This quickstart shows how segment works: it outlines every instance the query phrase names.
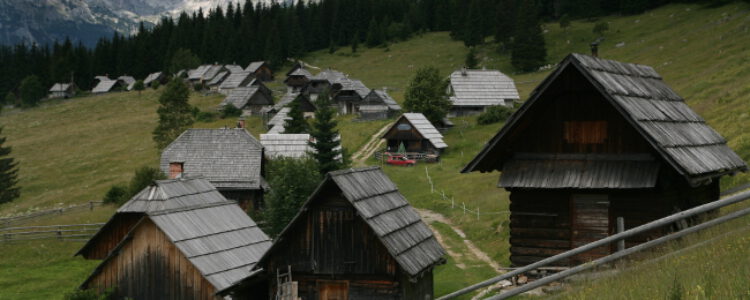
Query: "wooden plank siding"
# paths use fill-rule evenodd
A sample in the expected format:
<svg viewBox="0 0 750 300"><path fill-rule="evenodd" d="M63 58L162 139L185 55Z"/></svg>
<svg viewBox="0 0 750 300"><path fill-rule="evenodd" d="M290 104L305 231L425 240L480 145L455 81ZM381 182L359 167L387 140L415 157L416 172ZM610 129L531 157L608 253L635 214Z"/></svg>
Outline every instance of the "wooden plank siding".
<svg viewBox="0 0 750 300"><path fill-rule="evenodd" d="M108 260L86 284L85 288L96 288L100 291L112 289L114 298L119 299L128 297L134 299L221 299L214 295L215 289L188 260L160 229L150 219L146 218L131 233L132 238L125 241L116 254Z"/></svg>
<svg viewBox="0 0 750 300"><path fill-rule="evenodd" d="M89 259L95 259L100 260L106 258L111 250L115 248L135 225L139 221L143 214L139 213L124 213L115 215L112 221L107 223L100 231L97 235L92 238L92 241L88 242L92 247L81 253L84 258Z"/></svg>

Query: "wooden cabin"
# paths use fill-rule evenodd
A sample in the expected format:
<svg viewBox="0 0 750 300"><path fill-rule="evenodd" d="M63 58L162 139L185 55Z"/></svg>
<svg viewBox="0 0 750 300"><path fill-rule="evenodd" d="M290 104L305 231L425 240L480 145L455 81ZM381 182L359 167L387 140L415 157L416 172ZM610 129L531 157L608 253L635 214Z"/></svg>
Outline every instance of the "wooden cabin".
<svg viewBox="0 0 750 300"><path fill-rule="evenodd" d="M50 88L48 98L51 99L63 98L65 99L70 98L74 96L76 91L75 84L73 83L56 83Z"/></svg>
<svg viewBox="0 0 750 300"><path fill-rule="evenodd" d="M256 211L262 209L264 193L268 188L264 178L264 150L262 144L243 128L234 128L230 129L188 129L163 150L160 162L160 170L171 179L184 176L202 176L208 180L227 198L238 202L242 208L248 211Z"/></svg>
<svg viewBox="0 0 750 300"><path fill-rule="evenodd" d="M118 78L117 80L122 82L122 83L125 88L125 90L129 91L133 90L133 88L136 82L135 78L131 76L124 75L119 77Z"/></svg>
<svg viewBox="0 0 750 300"><path fill-rule="evenodd" d="M280 289L277 283L277 274L288 274L282 279L290 283L281 290L303 299L433 299L433 269L444 262L445 251L415 210L398 190L397 186L377 167L332 171L309 198L297 215L279 235L275 242L256 265L257 273L228 290L233 299L293 299L289 298L278 298ZM259 294L265 290L267 295Z"/></svg>
<svg viewBox="0 0 750 300"><path fill-rule="evenodd" d="M455 71L450 75L449 91L450 99L452 105L449 116L453 117L460 116L478 114L483 112L490 106L502 105L512 107L520 98L514 82L511 78L497 70L474 70L463 68L463 69Z"/></svg>
<svg viewBox="0 0 750 300"><path fill-rule="evenodd" d="M243 111L243 115L260 115L262 110L267 107L274 106L273 97L270 90L262 84L256 85L252 84L247 86L232 89L220 105L222 107L226 105L231 105Z"/></svg>
<svg viewBox="0 0 750 300"><path fill-rule="evenodd" d="M235 202L227 200L205 179L176 179L158 181L146 188L117 210L116 214L96 233L76 255L102 261L79 288L84 289L95 289L100 292L111 291L113 299L211 299L216 300L223 299L215 293L251 275L250 271L262 255L271 246L271 240Z"/></svg>
<svg viewBox="0 0 750 300"><path fill-rule="evenodd" d="M386 119L394 116L399 113L400 113L401 109L400 105L384 90L371 90L358 107L359 113L359 118L365 120L373 120Z"/></svg>
<svg viewBox="0 0 750 300"><path fill-rule="evenodd" d="M748 170L745 162L726 145L726 140L709 126L662 79L652 67L602 59L573 53L565 58L554 71L532 92L531 96L462 172L502 172L498 186L510 191L510 259L513 265L525 265L614 234L617 217L624 218L625 228L629 229L683 210L718 199L720 194L719 180L722 176ZM563 264L577 264L612 253L613 247L603 247L580 255ZM663 234L671 228L664 228L627 239L625 244L630 247Z"/></svg>
<svg viewBox="0 0 750 300"><path fill-rule="evenodd" d="M249 71L255 79L265 82L274 80L274 75L272 70L269 64L264 61L257 61L249 64L245 71Z"/></svg>
<svg viewBox="0 0 750 300"><path fill-rule="evenodd" d="M240 87L244 87L249 85L255 79L251 75L252 73L248 71L241 71L239 72L234 72L229 75L218 87L218 92L222 94L227 95L233 90Z"/></svg>
<svg viewBox="0 0 750 300"><path fill-rule="evenodd" d="M326 91L329 91L334 83L336 83L346 79L348 77L343 73L335 70L329 69L325 69L312 77L308 85L304 88L304 93L308 95L311 100L315 101L320 94Z"/></svg>
<svg viewBox="0 0 750 300"><path fill-rule="evenodd" d="M311 73L304 68L297 68L296 70L288 74L284 82L288 87L288 91L298 93L306 86L308 85L312 77L313 77Z"/></svg>
<svg viewBox="0 0 750 300"><path fill-rule="evenodd" d="M268 159L272 159L280 157L301 158L306 156L310 153L314 152L316 150L309 144L313 140L310 134L260 134L260 141L263 145L265 150L265 154Z"/></svg>
<svg viewBox="0 0 750 300"><path fill-rule="evenodd" d="M164 84L167 82L167 78L164 74L163 72L156 72L149 74L144 80L144 86L147 87L151 87L154 83L158 82L160 84Z"/></svg>
<svg viewBox="0 0 750 300"><path fill-rule="evenodd" d="M115 91L120 91L125 90L127 86L125 85L123 81L119 80L113 80L105 76L96 76L96 78L99 82L97 84L92 90L92 94L101 94L110 92Z"/></svg>
<svg viewBox="0 0 750 300"><path fill-rule="evenodd" d="M407 152L440 154L447 148L447 144L443 140L443 136L426 118L422 113L404 113L386 132L382 138L387 140L386 151L391 152L397 152L402 144Z"/></svg>
<svg viewBox="0 0 750 300"><path fill-rule="evenodd" d="M206 82L205 86L209 91L214 92L218 92L219 90L220 85L226 80L227 80L230 75L230 71L226 70L225 70L218 72L212 79Z"/></svg>
<svg viewBox="0 0 750 300"><path fill-rule="evenodd" d="M362 105L363 100L370 93L370 89L365 86L360 80L345 79L332 84L331 89L331 97L332 103L337 107L339 114L358 114L360 105Z"/></svg>

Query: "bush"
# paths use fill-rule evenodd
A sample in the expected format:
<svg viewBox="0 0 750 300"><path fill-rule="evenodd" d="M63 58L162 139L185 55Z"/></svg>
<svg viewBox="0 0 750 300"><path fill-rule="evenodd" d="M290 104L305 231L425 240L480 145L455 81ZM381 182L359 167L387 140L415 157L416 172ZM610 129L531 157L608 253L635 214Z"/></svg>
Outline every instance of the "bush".
<svg viewBox="0 0 750 300"><path fill-rule="evenodd" d="M263 212L267 227L263 230L273 237L282 231L298 212L304 202L316 188L320 181L322 176L318 173L317 161L307 156L302 158L277 158L270 161L268 165L267 176L271 190L265 199L266 201L266 210Z"/></svg>
<svg viewBox="0 0 750 300"><path fill-rule="evenodd" d="M160 82L158 81L153 81L151 84L152 89L157 90L160 86Z"/></svg>
<svg viewBox="0 0 750 300"><path fill-rule="evenodd" d="M509 118L512 115L513 111L512 109L503 105L495 105L497 106L492 106L488 108L485 112L480 115L477 120L478 124L485 125L499 122L503 122Z"/></svg>
<svg viewBox="0 0 750 300"><path fill-rule="evenodd" d="M596 24L593 29L592 32L600 36L601 36L605 33L604 32L609 30L609 27L607 22L606 22L603 21Z"/></svg>
<svg viewBox="0 0 750 300"><path fill-rule="evenodd" d="M241 116L242 112L242 110L238 108L237 109L234 105L228 104L222 108L221 113L221 118L223 119L233 117L237 117Z"/></svg>
<svg viewBox="0 0 750 300"><path fill-rule="evenodd" d="M213 112L207 112L201 111L197 113L195 117L197 122L211 122L215 121L218 117L218 114Z"/></svg>
<svg viewBox="0 0 750 300"><path fill-rule="evenodd" d="M104 197L103 200L104 203L121 204L125 202L129 199L128 196L129 195L128 190L125 186L121 185L113 185L107 192Z"/></svg>
<svg viewBox="0 0 750 300"><path fill-rule="evenodd" d="M112 291L108 290L104 292L100 295L95 289L90 289L88 290L75 290L64 295L64 300L105 300L112 299Z"/></svg>
<svg viewBox="0 0 750 300"><path fill-rule="evenodd" d="M166 179L166 176L157 168L143 166L135 171L134 177L131 180L128 187L129 194L127 198L129 199L148 186L154 181L157 180Z"/></svg>
<svg viewBox="0 0 750 300"><path fill-rule="evenodd" d="M196 83L195 85L194 83L194 87L193 85L195 91L198 92L202 91L204 88L204 84L202 83Z"/></svg>

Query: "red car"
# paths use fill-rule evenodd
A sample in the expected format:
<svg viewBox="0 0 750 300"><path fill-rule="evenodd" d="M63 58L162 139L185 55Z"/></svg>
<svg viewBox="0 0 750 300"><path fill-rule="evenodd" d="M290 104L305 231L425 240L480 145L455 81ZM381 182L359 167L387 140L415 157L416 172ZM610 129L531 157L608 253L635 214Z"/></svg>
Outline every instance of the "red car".
<svg viewBox="0 0 750 300"><path fill-rule="evenodd" d="M387 163L391 165L414 166L416 164L416 160L409 159L405 156L401 155L392 155L388 157Z"/></svg>

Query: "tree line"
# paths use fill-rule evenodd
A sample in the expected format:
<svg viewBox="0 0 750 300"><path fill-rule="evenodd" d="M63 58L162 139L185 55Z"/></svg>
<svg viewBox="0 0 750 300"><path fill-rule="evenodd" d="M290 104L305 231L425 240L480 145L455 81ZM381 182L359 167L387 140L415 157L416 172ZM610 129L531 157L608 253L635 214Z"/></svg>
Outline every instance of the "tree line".
<svg viewBox="0 0 750 300"><path fill-rule="evenodd" d="M522 38L534 33L525 32L545 20L555 20L564 16L570 18L588 18L611 14L635 14L674 0L460 0L324 0L287 6L253 4L249 1L243 5L235 4L225 9L218 7L205 14L201 11L191 14L183 13L175 18L164 18L152 28L141 27L135 35L127 36L116 33L110 38L103 38L92 48L67 40L45 46L29 45L0 46L0 100L20 98L20 81L34 74L45 88L56 82L69 82L72 77L80 89L89 91L95 83L94 76L99 75L144 77L149 73L157 71L172 71L170 63L174 55L181 49L188 50L205 63L236 63L244 66L252 61L263 60L269 61L273 67L279 67L287 57L299 57L308 52L325 49L333 51L340 47L351 47L355 50L360 44L372 47L381 46L393 41L406 39L415 34L434 31L450 31L453 38L472 46L483 43L486 37L494 36L497 41L508 44L515 37Z"/></svg>

